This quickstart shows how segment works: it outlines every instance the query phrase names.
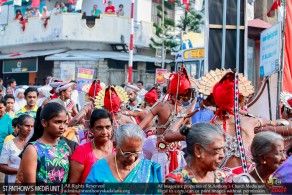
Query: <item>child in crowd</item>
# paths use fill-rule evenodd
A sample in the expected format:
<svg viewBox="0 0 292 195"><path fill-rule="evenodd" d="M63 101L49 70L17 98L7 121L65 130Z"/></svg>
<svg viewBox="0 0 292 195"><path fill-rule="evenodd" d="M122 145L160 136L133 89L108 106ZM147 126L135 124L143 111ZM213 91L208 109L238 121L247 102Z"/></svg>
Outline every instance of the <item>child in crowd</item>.
<svg viewBox="0 0 292 195"><path fill-rule="evenodd" d="M14 118L12 121L12 127L14 131L13 133L9 135L5 138L4 143L5 143L10 140L14 139L18 134L19 129L18 124L18 118Z"/></svg>

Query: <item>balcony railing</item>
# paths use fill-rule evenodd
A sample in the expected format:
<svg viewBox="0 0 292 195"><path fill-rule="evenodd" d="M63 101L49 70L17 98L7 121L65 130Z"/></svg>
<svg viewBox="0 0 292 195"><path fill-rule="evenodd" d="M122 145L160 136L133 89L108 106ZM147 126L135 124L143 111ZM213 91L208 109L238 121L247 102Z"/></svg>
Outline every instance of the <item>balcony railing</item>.
<svg viewBox="0 0 292 195"><path fill-rule="evenodd" d="M120 44L121 42L129 45L130 29L130 19L127 17L120 17L113 15L102 15L97 19L89 21L85 19L82 19L82 15L78 13L63 13L65 14L52 15L45 26L43 21L38 17L29 18L27 22L23 25L17 20L10 21L4 30L0 32L0 48L3 48L12 46L34 44L38 44L54 42L62 42L66 41L73 42L88 42L112 44ZM135 23L135 45L138 47L148 47L153 31L152 24L148 22L140 21Z"/></svg>

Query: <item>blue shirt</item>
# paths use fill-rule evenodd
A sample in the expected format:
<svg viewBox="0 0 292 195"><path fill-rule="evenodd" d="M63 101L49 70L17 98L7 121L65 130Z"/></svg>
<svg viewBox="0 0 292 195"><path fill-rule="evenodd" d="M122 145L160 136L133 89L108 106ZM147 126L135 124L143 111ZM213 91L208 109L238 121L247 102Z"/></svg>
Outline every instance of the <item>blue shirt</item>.
<svg viewBox="0 0 292 195"><path fill-rule="evenodd" d="M206 109L200 110L192 117L192 124L194 124L200 122L209 122L214 116L214 112L210 110L205 108Z"/></svg>
<svg viewBox="0 0 292 195"><path fill-rule="evenodd" d="M12 120L8 114L6 114L8 113L4 114L2 118L0 120L0 151L2 151L3 144L6 137L14 132L13 128L12 127Z"/></svg>

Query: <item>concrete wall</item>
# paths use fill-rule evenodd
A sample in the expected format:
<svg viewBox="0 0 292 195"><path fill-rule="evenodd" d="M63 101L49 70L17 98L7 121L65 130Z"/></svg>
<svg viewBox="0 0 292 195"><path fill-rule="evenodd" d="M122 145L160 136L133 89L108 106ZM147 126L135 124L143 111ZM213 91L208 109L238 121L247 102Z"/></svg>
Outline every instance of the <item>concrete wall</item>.
<svg viewBox="0 0 292 195"><path fill-rule="evenodd" d="M135 21L141 21L151 22L151 10L152 0L135 0ZM98 9L99 9L104 13L106 5L103 4L103 1L89 0L83 0L82 11L83 12L84 10L87 14L88 15L90 14L94 4L98 5ZM111 0L117 11L120 4L123 4L124 8L125 15L124 16L129 18L130 17L131 9L131 0L126 0L128 1L122 0ZM109 0L107 0L108 3Z"/></svg>
<svg viewBox="0 0 292 195"><path fill-rule="evenodd" d="M34 43L35 49L39 49L38 47L45 43L64 42L74 42L78 41L83 42L107 44L116 43L121 43L121 37L123 34L125 43L129 45L130 29L130 21L128 18L106 15L102 15L100 19L96 19L94 26L90 28L86 25L86 21L81 18L81 14L67 13L63 14L50 16L52 17L48 22L47 28L45 28L42 21L38 18L30 18L26 26L25 31L22 30L22 25L17 21L10 21L10 22L5 31L1 31L0 36L0 48L8 48L12 46L26 45L28 46ZM152 23L147 22L143 22L135 29L135 45L139 47L148 47L149 45L153 30Z"/></svg>

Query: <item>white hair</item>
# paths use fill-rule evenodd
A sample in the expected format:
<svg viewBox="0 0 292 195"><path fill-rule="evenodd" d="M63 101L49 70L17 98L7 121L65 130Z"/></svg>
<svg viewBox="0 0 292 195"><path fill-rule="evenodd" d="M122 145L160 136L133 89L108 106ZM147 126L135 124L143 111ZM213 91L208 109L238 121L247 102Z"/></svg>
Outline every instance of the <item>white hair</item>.
<svg viewBox="0 0 292 195"><path fill-rule="evenodd" d="M119 127L115 134L115 139L117 146L123 145L122 144L126 141L130 141L128 140L136 139L141 140L142 144L145 138L143 131L138 125L132 124L124 124Z"/></svg>

